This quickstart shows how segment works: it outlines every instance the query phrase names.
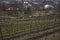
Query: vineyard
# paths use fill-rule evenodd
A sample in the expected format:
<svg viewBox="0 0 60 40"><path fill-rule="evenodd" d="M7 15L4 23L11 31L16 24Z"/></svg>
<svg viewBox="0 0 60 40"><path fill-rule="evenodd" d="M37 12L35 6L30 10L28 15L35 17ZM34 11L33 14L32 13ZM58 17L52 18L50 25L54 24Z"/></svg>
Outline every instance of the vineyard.
<svg viewBox="0 0 60 40"><path fill-rule="evenodd" d="M32 11L26 12L26 14L25 13L24 10L16 10L14 9L14 10L9 10L9 11L7 11L5 10L5 11L2 10L2 11L0 11L0 40L60 40L60 14L55 9L54 10L50 10L49 11L44 9L44 10L32 10ZM17 5L18 7L21 7L21 6ZM31 14L28 14L28 13L31 13ZM11 4L10 6L12 6ZM9 8L9 5L8 5ZM7 7L7 6L4 6ZM22 8L22 9L24 9ZM26 11L26 10L25 11Z"/></svg>

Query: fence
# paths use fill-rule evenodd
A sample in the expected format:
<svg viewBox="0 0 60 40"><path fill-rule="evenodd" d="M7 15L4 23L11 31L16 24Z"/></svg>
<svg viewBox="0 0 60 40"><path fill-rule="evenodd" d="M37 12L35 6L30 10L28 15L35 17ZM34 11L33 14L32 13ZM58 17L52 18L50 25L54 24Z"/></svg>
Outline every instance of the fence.
<svg viewBox="0 0 60 40"><path fill-rule="evenodd" d="M55 5L56 9L55 8L52 8L52 9L48 8L48 9L44 9L44 4L39 4L39 5L37 4L30 3L29 5L32 4L32 6L29 7L28 4L23 4L23 5L22 4L9 4L7 5L7 4L0 4L1 6L0 7L1 9L0 9L0 40L59 40L60 39L60 36L59 35L60 35L60 32L59 31L60 31L60 27L59 26L60 26L60 16L59 16L59 11L57 11L57 7ZM3 5L5 5L4 7ZM25 5L24 7L23 5ZM27 6L26 5L27 5ZM26 7L25 6L26 6ZM40 7L41 6L41 7ZM27 8L26 8L27 7Z"/></svg>

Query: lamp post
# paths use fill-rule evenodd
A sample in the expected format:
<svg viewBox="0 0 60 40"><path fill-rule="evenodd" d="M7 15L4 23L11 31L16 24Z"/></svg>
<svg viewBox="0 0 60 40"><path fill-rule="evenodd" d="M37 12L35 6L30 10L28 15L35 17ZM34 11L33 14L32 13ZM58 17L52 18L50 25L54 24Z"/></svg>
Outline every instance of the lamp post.
<svg viewBox="0 0 60 40"><path fill-rule="evenodd" d="M24 1L22 0L22 11L24 11Z"/></svg>

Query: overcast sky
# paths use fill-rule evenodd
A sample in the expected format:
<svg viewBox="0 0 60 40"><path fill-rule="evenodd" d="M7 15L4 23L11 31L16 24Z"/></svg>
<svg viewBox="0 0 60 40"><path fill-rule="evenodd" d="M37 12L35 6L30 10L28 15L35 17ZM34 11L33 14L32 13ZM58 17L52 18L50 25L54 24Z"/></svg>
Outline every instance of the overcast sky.
<svg viewBox="0 0 60 40"><path fill-rule="evenodd" d="M22 1L20 0L0 0L1 1ZM32 1L30 0L22 0L25 1ZM32 0L34 1L36 0Z"/></svg>
<svg viewBox="0 0 60 40"><path fill-rule="evenodd" d="M22 1L20 0L0 0L1 1ZM30 0L23 0L26 1L32 1ZM39 1L37 0L32 0L35 1Z"/></svg>

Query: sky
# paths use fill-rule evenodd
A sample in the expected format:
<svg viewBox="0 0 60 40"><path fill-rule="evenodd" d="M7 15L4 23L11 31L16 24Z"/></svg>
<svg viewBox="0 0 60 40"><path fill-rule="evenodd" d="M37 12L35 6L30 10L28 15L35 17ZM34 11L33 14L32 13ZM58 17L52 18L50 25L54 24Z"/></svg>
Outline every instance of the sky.
<svg viewBox="0 0 60 40"><path fill-rule="evenodd" d="M11 2L18 1L23 1L21 0L0 0L0 2L5 1ZM37 2L42 1L46 1L44 0L31 0L36 2L39 1ZM32 1L30 0L22 0L25 1Z"/></svg>
<svg viewBox="0 0 60 40"><path fill-rule="evenodd" d="M0 0L1 1L22 1L20 0ZM43 1L41 0L33 0L34 1ZM23 1L28 1L26 0ZM30 2L31 0L29 0Z"/></svg>
<svg viewBox="0 0 60 40"><path fill-rule="evenodd" d="M20 0L0 0L1 1L22 1ZM42 0L32 0L35 1L44 1ZM23 0L26 1L32 1L30 0Z"/></svg>

